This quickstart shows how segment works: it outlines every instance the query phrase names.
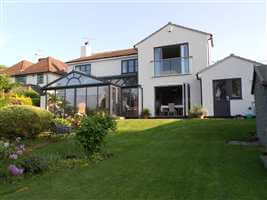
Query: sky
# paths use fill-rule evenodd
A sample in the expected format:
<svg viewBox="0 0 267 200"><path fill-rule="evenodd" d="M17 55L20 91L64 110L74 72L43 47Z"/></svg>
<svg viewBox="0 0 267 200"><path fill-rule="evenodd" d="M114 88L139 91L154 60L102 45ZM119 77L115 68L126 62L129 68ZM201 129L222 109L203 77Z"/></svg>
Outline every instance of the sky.
<svg viewBox="0 0 267 200"><path fill-rule="evenodd" d="M169 22L212 33L214 36L214 47L211 51L211 61L214 62L232 53L261 62L267 63L267 22L266 17L267 3L263 0L237 0L233 1L229 0L142 0L43 0L0 0L0 64L10 66L24 59L34 62L38 61L36 54L42 57L51 56L64 61L79 57L80 53L80 47L85 38L89 38L92 48L93 53L104 51L132 48L135 44L153 32L157 30Z"/></svg>

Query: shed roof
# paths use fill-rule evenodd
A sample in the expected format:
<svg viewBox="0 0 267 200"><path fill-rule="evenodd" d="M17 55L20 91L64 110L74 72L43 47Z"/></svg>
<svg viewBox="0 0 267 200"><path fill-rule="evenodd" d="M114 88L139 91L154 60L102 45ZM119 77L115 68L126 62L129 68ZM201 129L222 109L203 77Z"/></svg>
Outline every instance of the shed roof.
<svg viewBox="0 0 267 200"><path fill-rule="evenodd" d="M201 74L213 68L214 66L215 68L218 64L222 63L227 60L231 58L235 58L249 62L256 65L261 65L263 64L256 61L242 57L232 54L230 54L230 55L222 59L211 65L210 65L207 67L199 71L197 74Z"/></svg>

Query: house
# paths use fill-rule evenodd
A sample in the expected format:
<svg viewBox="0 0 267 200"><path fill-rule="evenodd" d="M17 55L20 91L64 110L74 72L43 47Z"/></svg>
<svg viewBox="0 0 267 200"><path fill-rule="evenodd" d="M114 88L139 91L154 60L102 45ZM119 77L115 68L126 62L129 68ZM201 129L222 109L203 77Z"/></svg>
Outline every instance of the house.
<svg viewBox="0 0 267 200"><path fill-rule="evenodd" d="M254 67L253 80L252 92L255 96L256 106L256 119L257 135L263 145L267 145L267 66L265 65L259 65Z"/></svg>
<svg viewBox="0 0 267 200"><path fill-rule="evenodd" d="M256 62L236 56L232 55L213 65L210 65L210 53L213 46L213 34L174 24L169 22L169 23L137 43L133 48L121 50L91 54L90 45L86 42L81 49L81 57L68 61L68 74L58 79L43 87L44 95L42 104L44 108L51 108L49 97L53 94L65 102L65 108L60 108L63 113L90 110L98 108L104 109L112 114L129 117L137 117L141 115L144 108L149 109L152 117L167 117L171 116L180 117L186 117L193 106L198 105L202 105L207 109L210 116L218 116L235 115L240 114L245 115L252 109L253 97L247 89L251 87L252 73L253 69L252 65ZM223 113L214 112L213 105L213 81L220 79L228 79L235 78L239 81L233 81L234 88L242 83L244 86L236 92L243 92L241 97L239 93L229 112ZM230 100L234 99L234 95L232 95Z"/></svg>
<svg viewBox="0 0 267 200"><path fill-rule="evenodd" d="M53 81L59 78L67 72L67 65L63 62L51 57L48 57L44 58L40 58L37 63L33 63L29 61L25 60L23 60L1 72L11 76L12 80L27 85L40 86L40 87L44 86Z"/></svg>
<svg viewBox="0 0 267 200"><path fill-rule="evenodd" d="M253 75L254 65L259 64L258 62L254 61L232 54L223 59L203 69L197 73L197 76L200 81L201 89L201 95L203 108L207 110L209 116L224 117L234 116L238 116L255 115L255 104L254 95L251 94L251 90Z"/></svg>

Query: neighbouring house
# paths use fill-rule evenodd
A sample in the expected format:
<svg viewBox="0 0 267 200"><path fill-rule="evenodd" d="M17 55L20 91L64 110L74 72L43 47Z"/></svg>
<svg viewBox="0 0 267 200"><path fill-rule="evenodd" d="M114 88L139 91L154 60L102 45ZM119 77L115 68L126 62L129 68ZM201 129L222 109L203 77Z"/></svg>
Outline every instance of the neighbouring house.
<svg viewBox="0 0 267 200"><path fill-rule="evenodd" d="M256 116L257 136L259 137L260 141L263 145L267 145L267 65L259 65L254 67L253 80L252 92L251 93L255 95L256 107Z"/></svg>
<svg viewBox="0 0 267 200"><path fill-rule="evenodd" d="M259 64L258 62L254 61L241 57L231 54L231 55L203 69L197 73L198 79L200 80L201 90L202 105L207 111L209 116L223 117L236 116L242 115L243 116L251 115L255 115L255 104L254 95L251 94L251 90L253 75L254 65Z"/></svg>
<svg viewBox="0 0 267 200"><path fill-rule="evenodd" d="M67 70L67 64L54 58L50 57L45 57L47 58L40 58L37 63L33 63L29 61L25 60L23 60L1 72L11 76L12 80L23 84L27 86L37 86L41 87L46 85L51 82L57 79L63 75L66 74Z"/></svg>
<svg viewBox="0 0 267 200"><path fill-rule="evenodd" d="M178 25L169 23L134 45L134 48L114 51L91 54L90 48L90 44L86 43L81 47L81 57L67 62L68 66L68 74L58 79L43 87L44 94L42 104L44 108L50 108L49 99L50 94L53 94L65 102L66 107L62 110L82 111L91 110L98 108L105 109L111 114L129 117L136 117L141 116L144 108L148 108L153 117L167 117L171 116L180 117L186 117L193 106L198 105L202 105L207 109L210 116L235 115L239 114L246 115L249 111L253 112L253 97L248 91L251 86L252 74L253 69L252 65L256 62L233 55L223 61L210 66L210 53L213 46L213 35L209 33ZM213 105L213 81L232 78L238 81L226 81L228 85L232 84L237 94L232 94L232 98L236 95L239 100L233 101L233 105L239 101L238 107L234 108L230 107L230 111L223 113L214 112ZM244 87L241 88L241 82Z"/></svg>

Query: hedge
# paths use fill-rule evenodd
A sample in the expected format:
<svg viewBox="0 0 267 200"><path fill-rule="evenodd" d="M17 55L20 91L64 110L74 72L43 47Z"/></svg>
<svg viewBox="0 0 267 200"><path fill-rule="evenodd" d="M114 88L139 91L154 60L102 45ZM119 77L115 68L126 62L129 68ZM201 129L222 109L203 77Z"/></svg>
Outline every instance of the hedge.
<svg viewBox="0 0 267 200"><path fill-rule="evenodd" d="M40 133L49 130L53 119L53 116L49 111L38 108L39 107L24 105L14 105L10 106L7 106L0 109L0 136L8 138L20 136L21 137L27 137L31 138L34 137Z"/></svg>

